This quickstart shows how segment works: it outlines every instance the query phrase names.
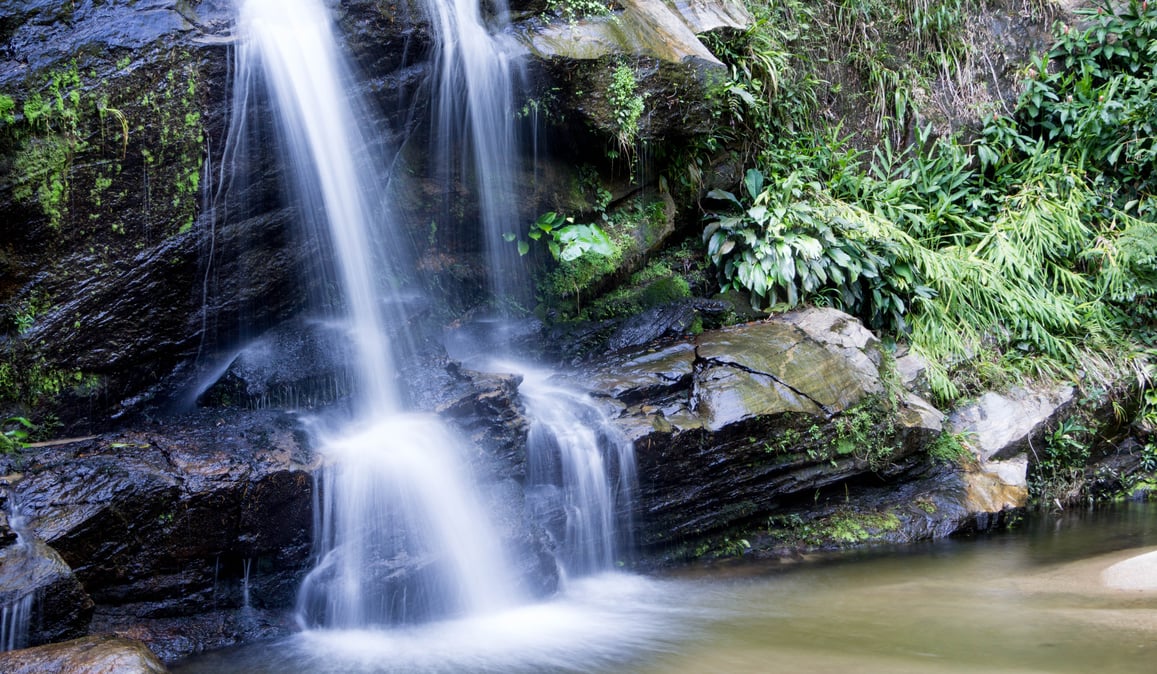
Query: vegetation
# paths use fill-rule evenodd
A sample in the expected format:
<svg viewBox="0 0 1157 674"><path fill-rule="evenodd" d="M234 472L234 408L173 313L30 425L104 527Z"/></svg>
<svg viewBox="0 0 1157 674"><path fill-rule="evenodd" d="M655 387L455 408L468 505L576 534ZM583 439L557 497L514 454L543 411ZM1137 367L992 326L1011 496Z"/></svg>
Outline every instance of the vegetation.
<svg viewBox="0 0 1157 674"><path fill-rule="evenodd" d="M620 64L613 72L607 94L608 102L614 115L614 121L617 128L617 142L622 153L626 154L631 151L639 130L639 121L644 109L644 98L638 91L638 84L633 70L628 65Z"/></svg>
<svg viewBox="0 0 1157 674"><path fill-rule="evenodd" d="M604 16L611 13L611 6L604 0L546 0L546 8L558 14L569 21L575 21L579 19L596 16Z"/></svg>
<svg viewBox="0 0 1157 674"><path fill-rule="evenodd" d="M962 434L945 431L928 447L928 456L935 462L961 465L975 461L975 457L969 449Z"/></svg>
<svg viewBox="0 0 1157 674"><path fill-rule="evenodd" d="M1035 457L1029 477L1030 494L1044 503L1067 503L1075 500L1083 491L1085 480L1085 468L1089 458L1091 446L1091 430L1076 418L1067 418L1048 436L1044 451Z"/></svg>
<svg viewBox="0 0 1157 674"><path fill-rule="evenodd" d="M896 433L891 405L873 396L853 408L847 410L833 420L836 432L833 449L836 456L853 456L867 464L870 470L877 472L884 470L890 463L892 457L896 450Z"/></svg>
<svg viewBox="0 0 1157 674"><path fill-rule="evenodd" d="M889 533L899 530L901 523L899 517L892 512L862 512L851 510L840 510L828 516L806 521L798 515L779 516L770 518L768 522L768 530L775 536L789 543L815 546L832 545L852 545L882 539Z"/></svg>
<svg viewBox="0 0 1157 674"><path fill-rule="evenodd" d="M0 453L9 454L17 452L25 448L30 431L35 427L27 418L17 416L8 418L0 424Z"/></svg>
<svg viewBox="0 0 1157 674"><path fill-rule="evenodd" d="M860 316L868 324L905 339L931 363L930 384L942 402L962 395L960 376L976 353L995 353L1000 370L1045 376L1082 369L1088 375L1135 359L1151 341L1157 238L1152 172L1156 113L1150 96L1157 79L1157 8L1139 2L1084 12L1087 28L1057 27L1055 46L1030 69L1022 97L1010 114L995 111L973 137L937 135L930 125L915 130L912 144L900 147L894 142L911 136L890 132L917 119L914 93L932 73L962 67L968 55L951 2L935 2L899 12L910 49L883 52L872 34L889 1L845 2L832 18L796 2L761 10L763 23L729 42L716 41L717 53L731 63L732 78L719 93L720 142L743 137L743 155L756 165L746 173L742 197L720 190L710 195L704 239L722 288L747 290L758 308L786 308L803 302L837 306ZM875 86L874 129L857 129L860 138L875 131L879 146L869 155L852 148L853 134L806 126L817 100L815 79L802 74L815 56L806 35L854 20L866 31L844 47L849 67Z"/></svg>

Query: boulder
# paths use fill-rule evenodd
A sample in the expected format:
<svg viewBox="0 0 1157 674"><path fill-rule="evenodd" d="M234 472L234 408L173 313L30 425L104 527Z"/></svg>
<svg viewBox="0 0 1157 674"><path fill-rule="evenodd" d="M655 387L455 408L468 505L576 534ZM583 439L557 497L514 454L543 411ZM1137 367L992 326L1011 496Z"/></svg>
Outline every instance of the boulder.
<svg viewBox="0 0 1157 674"><path fill-rule="evenodd" d="M1004 393L986 392L974 402L957 409L950 414L948 424L951 431L960 434L977 459L977 468L969 474L966 501L976 513L994 513L1027 506L1029 498L1028 471L1031 461L1035 459L1037 446L1043 449L1046 434L1072 407L1075 391L1072 386L1043 385L1036 387L1016 387Z"/></svg>
<svg viewBox="0 0 1157 674"><path fill-rule="evenodd" d="M532 53L541 58L565 57L575 59L594 59L613 54L644 55L677 64L695 60L722 65L698 38L698 34L722 28L744 29L750 26L754 19L743 4L735 0L719 0L715 2L695 2L659 0L621 0L622 12L571 21L529 22L518 35L520 39Z"/></svg>
<svg viewBox="0 0 1157 674"><path fill-rule="evenodd" d="M0 670L10 674L161 674L168 671L164 664L140 641L107 635L101 635L0 654Z"/></svg>
<svg viewBox="0 0 1157 674"><path fill-rule="evenodd" d="M980 396L976 402L957 409L950 414L949 424L954 432L965 434L971 447L982 461L1007 459L1029 451L1034 443L1039 446L1047 429L1063 415L1073 400L1075 389L1071 386L1050 385L1038 388L1016 387L1004 393L988 392Z"/></svg>
<svg viewBox="0 0 1157 674"><path fill-rule="evenodd" d="M301 577L309 565L312 540L312 496L316 463L293 419L281 412L228 413L217 410L146 428L41 448L24 459L24 477L16 490L29 531L56 550L97 605L95 621L108 631L135 629L151 620L185 617L192 633L197 618L218 609L241 607L246 596L253 607L282 610L293 605ZM195 649L233 643L236 635L217 631L210 642L189 645Z"/></svg>

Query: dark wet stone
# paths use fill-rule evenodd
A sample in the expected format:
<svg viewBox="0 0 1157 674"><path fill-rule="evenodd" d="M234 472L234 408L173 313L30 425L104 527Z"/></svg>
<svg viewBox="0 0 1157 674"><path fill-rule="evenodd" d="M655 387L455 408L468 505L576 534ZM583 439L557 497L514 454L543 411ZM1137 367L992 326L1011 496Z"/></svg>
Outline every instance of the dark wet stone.
<svg viewBox="0 0 1157 674"><path fill-rule="evenodd" d="M250 595L255 606L291 607L299 579L309 562L312 521L313 458L289 417L276 413L218 414L198 416L144 430L117 434L42 450L27 459L25 479L19 484L19 496L32 530L61 553L98 604L118 607L126 619L196 614L212 607L239 607L246 559L251 563Z"/></svg>

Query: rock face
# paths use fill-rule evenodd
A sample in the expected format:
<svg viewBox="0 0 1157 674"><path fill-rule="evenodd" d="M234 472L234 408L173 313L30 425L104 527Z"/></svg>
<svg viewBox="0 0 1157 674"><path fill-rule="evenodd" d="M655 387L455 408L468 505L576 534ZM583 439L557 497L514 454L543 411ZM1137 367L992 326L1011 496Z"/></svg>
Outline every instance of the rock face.
<svg viewBox="0 0 1157 674"><path fill-rule="evenodd" d="M1039 434L1057 408L1041 401L1063 402L1065 392L990 394L984 414L970 407L953 413L952 420L1005 419L1023 423L1025 433L1005 433L979 421L969 428L990 442L979 444L970 460L966 443L955 460L935 457L932 446L961 437L943 433L945 416L916 393L923 386L919 364L910 358L899 368L878 342L855 318L831 309L801 309L763 321L629 349L585 366L589 371L572 379L603 400L623 431L635 442L640 489L634 512L635 540L641 545L644 565L669 563L674 560L740 554L783 555L799 547L833 547L872 541L904 542L999 526L1010 512L1028 505L1024 455L996 462L989 457L1015 455L1033 432ZM1020 400L1043 414L1033 416L1016 401Z"/></svg>
<svg viewBox="0 0 1157 674"><path fill-rule="evenodd" d="M1000 509L1000 505L1022 507L1028 503L1028 471L1030 459L1036 457L1034 446L1043 450L1045 433L1064 417L1072 405L1075 392L1073 386L1049 386L1035 388L1017 387L1003 393L987 392L975 402L953 411L949 419L949 426L954 432L962 434L978 459L979 469L970 482L970 499L980 509L987 507L990 512Z"/></svg>
<svg viewBox="0 0 1157 674"><path fill-rule="evenodd" d="M27 460L18 495L31 532L56 550L97 605L96 623L107 631L133 630L167 656L180 655L140 626L151 620L202 615L220 608L239 608L248 571L248 593L252 607L281 609L292 605L300 577L308 565L312 531L313 460L288 415L266 412L237 415L207 414L176 423L43 449ZM220 629L190 647L229 645L239 638L223 622ZM188 618L186 632L207 631Z"/></svg>
<svg viewBox="0 0 1157 674"><path fill-rule="evenodd" d="M876 483L894 480L922 463L921 450L940 433L940 413L913 394L888 399L879 367L883 357L877 340L853 318L833 310L796 311L772 320L715 331L655 349L630 352L598 364L582 384L606 397L618 410L619 424L635 443L640 480L636 540L649 550L662 550L699 541L813 501L817 492L843 484Z"/></svg>
<svg viewBox="0 0 1157 674"><path fill-rule="evenodd" d="M295 628L291 614L302 579L312 565L315 490L326 488L319 471L323 464L295 416L273 410L203 409L198 413L123 432L41 448L25 456L15 496L35 545L21 543L5 527L0 535L9 544L0 550L0 606L33 593L37 595L33 644L81 636L90 629L143 640L166 661L246 641L283 635ZM444 419L460 430L487 510L527 596L546 596L557 590L559 573L545 534L522 509L527 420L517 394L517 377L489 375L453 368L432 379L444 398L439 405ZM405 557L389 569L400 585L418 585L437 559Z"/></svg>
<svg viewBox="0 0 1157 674"><path fill-rule="evenodd" d="M9 674L162 674L168 670L160 660L142 642L105 635L85 638L7 653L0 653L0 669Z"/></svg>

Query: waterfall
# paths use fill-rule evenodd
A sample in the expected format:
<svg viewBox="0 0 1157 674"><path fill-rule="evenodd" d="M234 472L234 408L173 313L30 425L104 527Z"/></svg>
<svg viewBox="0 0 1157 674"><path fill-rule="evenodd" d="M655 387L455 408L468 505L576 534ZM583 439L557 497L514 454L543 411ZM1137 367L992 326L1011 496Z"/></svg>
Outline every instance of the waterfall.
<svg viewBox="0 0 1157 674"><path fill-rule="evenodd" d="M322 0L241 0L238 24L244 38L239 47L234 111L251 109L247 101L258 94L249 85L263 78L278 119L284 166L293 174L291 190L301 217L332 250L340 309L353 348L356 382L353 419L343 429L318 432L328 467L320 478L316 539L316 563L299 593L299 618L306 627L353 628L385 625L492 610L516 599L496 537L473 493L458 443L433 417L403 412L386 327L402 325L397 311L402 299L394 282L402 273L398 243L405 238L390 218L388 179L376 140L367 129L369 117L364 103L356 100Z"/></svg>
<svg viewBox="0 0 1157 674"><path fill-rule="evenodd" d="M0 582L0 586L7 585L16 587L19 594L13 597L10 593L2 593L8 596L0 603L0 652L20 649L28 646L34 605L37 599L38 590L19 592L23 589L21 582L16 584ZM29 542L31 534L28 523L20 508L15 490L8 487L6 483L2 487L2 494L9 527L17 538L6 551L8 574L14 574L25 582L36 575L31 570L38 551L35 545Z"/></svg>
<svg viewBox="0 0 1157 674"><path fill-rule="evenodd" d="M502 45L483 21L479 0L423 0L435 32L433 126L435 169L448 185L457 172L474 179L473 186L478 198L488 264L490 291L496 301L516 300L526 287L522 263L515 247L503 239L505 233L520 234L527 224L517 205L527 200L516 181L521 161L514 100L516 87L520 79L512 40ZM508 27L506 0L496 0L493 5L495 32Z"/></svg>
<svg viewBox="0 0 1157 674"><path fill-rule="evenodd" d="M630 547L630 516L633 495L637 486L633 444L618 431L589 396L551 382L548 373L526 369L520 391L532 421L528 442L528 506L555 539L562 568L568 577L581 576L613 569Z"/></svg>
<svg viewBox="0 0 1157 674"><path fill-rule="evenodd" d="M24 648L27 644L32 612L34 596L30 593L20 598L6 603L0 607L0 651L9 651Z"/></svg>
<svg viewBox="0 0 1157 674"><path fill-rule="evenodd" d="M482 19L479 0L424 0L436 33L435 153L443 167L449 167L454 148L468 146L480 201L480 216L488 258L488 279L495 301L519 301L529 286L515 247L504 240L503 233L523 233L528 221L517 205L525 201L515 185L521 162L514 103L518 78L516 51L500 40L507 25L507 8L502 0L496 4L491 28ZM635 485L633 445L614 429L589 396L549 382L549 375L523 363L505 363L495 367L525 374L520 390L531 421L529 444L528 507L555 537L561 570L570 575L584 575L611 569L627 547L621 539L630 526L622 521ZM489 323L482 341L507 352L508 325L502 320Z"/></svg>

